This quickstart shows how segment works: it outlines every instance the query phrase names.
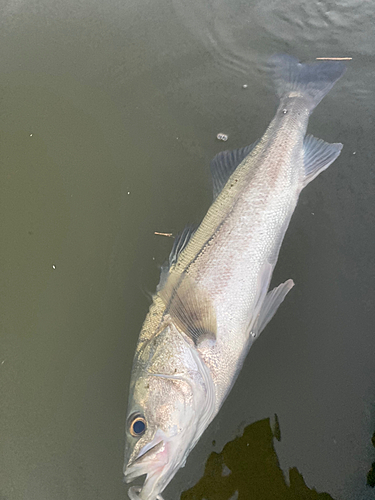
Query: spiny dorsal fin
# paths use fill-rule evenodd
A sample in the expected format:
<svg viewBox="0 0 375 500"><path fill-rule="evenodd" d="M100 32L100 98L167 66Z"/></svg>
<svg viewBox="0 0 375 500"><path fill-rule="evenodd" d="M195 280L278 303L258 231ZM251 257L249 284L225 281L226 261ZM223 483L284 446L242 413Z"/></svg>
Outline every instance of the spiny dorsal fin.
<svg viewBox="0 0 375 500"><path fill-rule="evenodd" d="M168 261L165 261L163 265L161 266L160 271L160 275L159 282L156 288L156 292L159 292L164 286L167 280L169 273L169 266Z"/></svg>
<svg viewBox="0 0 375 500"><path fill-rule="evenodd" d="M179 256L186 246L197 228L192 225L185 227L181 233L177 235L175 239L170 253L169 258L161 267L160 272L160 277L159 282L157 286L157 292L159 292L164 286L167 280L169 273L170 268L176 263Z"/></svg>
<svg viewBox="0 0 375 500"><path fill-rule="evenodd" d="M304 187L316 177L321 172L329 167L338 156L339 156L343 146L341 143L334 143L330 144L320 139L318 139L311 135L307 135L304 140L304 163L305 175L303 183Z"/></svg>
<svg viewBox="0 0 375 500"><path fill-rule="evenodd" d="M183 275L171 274L162 290L160 290L159 295L163 301L166 307L166 311L170 316L172 320L178 328L192 340L196 346L205 339L209 338L215 341L217 328L216 319L216 314L211 300L208 294L205 290L198 286L196 282L186 274Z"/></svg>
<svg viewBox="0 0 375 500"><path fill-rule="evenodd" d="M180 254L184 249L187 245L190 239L196 230L196 226L190 225L185 227L181 233L176 236L169 258L169 268L176 263L178 258Z"/></svg>
<svg viewBox="0 0 375 500"><path fill-rule="evenodd" d="M222 190L229 178L237 167L255 147L259 141L256 142L248 146L235 150L229 151L222 151L215 156L211 162L210 166L213 183L213 198L215 200Z"/></svg>

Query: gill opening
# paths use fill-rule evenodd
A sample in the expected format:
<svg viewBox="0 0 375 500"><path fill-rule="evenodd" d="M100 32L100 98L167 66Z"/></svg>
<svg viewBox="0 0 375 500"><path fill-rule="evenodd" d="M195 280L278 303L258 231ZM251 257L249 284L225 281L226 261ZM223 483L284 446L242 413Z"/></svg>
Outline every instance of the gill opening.
<svg viewBox="0 0 375 500"><path fill-rule="evenodd" d="M193 447L196 443L203 432L213 418L215 414L216 404L215 389L211 374L208 368L201 357L199 352L195 349L190 349L198 369L198 371L201 375L203 379L204 384L206 388L206 395L205 400L204 411L201 413L202 417L198 423L198 431L196 435L196 439L192 446Z"/></svg>
<svg viewBox="0 0 375 500"><path fill-rule="evenodd" d="M215 406L216 401L214 384L209 370L205 364L197 350L189 345L191 353L197 368L197 372L201 375L206 392L204 400L205 402L202 417L199 421L197 437L195 443L213 418L215 414ZM182 375L176 375L160 374L148 372L150 376L153 376L170 380L178 380L187 383L190 387L193 394L194 392L194 385L191 379ZM193 397L193 402L194 410L196 410L196 403Z"/></svg>

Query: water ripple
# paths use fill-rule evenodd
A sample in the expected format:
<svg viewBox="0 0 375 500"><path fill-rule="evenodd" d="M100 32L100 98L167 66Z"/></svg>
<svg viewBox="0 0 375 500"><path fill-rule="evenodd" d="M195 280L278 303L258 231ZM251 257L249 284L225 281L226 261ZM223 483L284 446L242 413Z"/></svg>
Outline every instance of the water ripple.
<svg viewBox="0 0 375 500"><path fill-rule="evenodd" d="M213 56L216 62L232 72L247 73L254 62L274 52L287 51L292 47L292 52L299 51L299 55L310 59L321 56L351 56L356 53L373 55L375 43L375 4L366 0L343 0L335 1L329 0L313 2L309 0L270 0L266 2L259 0L254 1L236 0L229 2L225 0L191 0L187 3L183 0L172 0L175 11L185 25ZM332 53L327 54L327 46Z"/></svg>

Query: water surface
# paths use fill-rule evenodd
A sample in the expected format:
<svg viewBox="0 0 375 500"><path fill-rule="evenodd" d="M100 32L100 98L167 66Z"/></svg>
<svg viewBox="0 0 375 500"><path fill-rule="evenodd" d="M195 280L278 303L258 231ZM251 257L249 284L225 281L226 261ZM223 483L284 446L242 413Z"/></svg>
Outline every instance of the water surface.
<svg viewBox="0 0 375 500"><path fill-rule="evenodd" d="M292 277L297 284L251 351L239 378L223 408L164 494L166 499L195 498L194 485L203 484L205 499L216 498L205 479L205 464L211 452L221 454L226 443L236 442L238 466L258 467L260 481L280 484L280 495L289 488L290 470L308 492L315 490L336 500L373 499L374 491L366 482L375 454L371 440L375 427L374 243L375 239L374 115L375 5L365 1L232 1L214 0L106 1L8 0L0 7L1 48L0 53L1 300L0 331L0 499L5 500L64 500L125 499L127 488L122 482L125 414L130 368L138 334L149 305L148 293L155 291L160 266L170 251L172 239L154 235L154 231L178 233L187 223L200 221L212 200L208 163L219 150L247 145L262 135L277 106L272 87L263 70L266 59L275 52L287 52L307 61L324 56L352 56L348 72L313 114L308 131L328 141L345 143L340 158L304 191L288 230L274 275L275 284ZM274 466L270 473L256 445L248 456L238 440L249 427L270 453ZM281 440L270 437L265 425L274 414L278 416ZM244 499L254 492L235 479L230 479ZM269 499L271 494L260 486L256 499ZM215 140L220 131L230 136L225 144Z"/></svg>

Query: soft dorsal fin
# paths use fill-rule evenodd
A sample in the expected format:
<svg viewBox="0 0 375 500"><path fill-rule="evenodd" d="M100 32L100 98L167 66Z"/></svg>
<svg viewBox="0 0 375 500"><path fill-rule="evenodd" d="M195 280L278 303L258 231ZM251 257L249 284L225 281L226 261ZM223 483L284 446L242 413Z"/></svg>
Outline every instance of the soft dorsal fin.
<svg viewBox="0 0 375 500"><path fill-rule="evenodd" d="M157 286L157 292L159 292L164 286L168 277L170 268L176 263L179 256L186 246L197 228L191 225L185 228L181 233L177 235L174 241L168 260L161 266L159 283Z"/></svg>
<svg viewBox="0 0 375 500"><path fill-rule="evenodd" d="M307 135L304 140L304 172L305 176L303 182L304 187L319 175L319 173L328 168L338 156L339 156L343 146L341 143L328 143L311 135Z"/></svg>
<svg viewBox="0 0 375 500"><path fill-rule="evenodd" d="M213 198L215 200L225 185L229 178L237 167L255 147L259 141L256 142L248 146L235 150L229 151L222 151L215 156L211 162L210 166L213 183Z"/></svg>
<svg viewBox="0 0 375 500"><path fill-rule="evenodd" d="M205 339L210 339L215 340L217 327L215 310L210 297L206 291L198 285L193 279L186 275L170 274L162 290L160 290L159 295L163 301L166 307L166 311L170 316L172 320L182 333L186 334L193 341L196 346Z"/></svg>

